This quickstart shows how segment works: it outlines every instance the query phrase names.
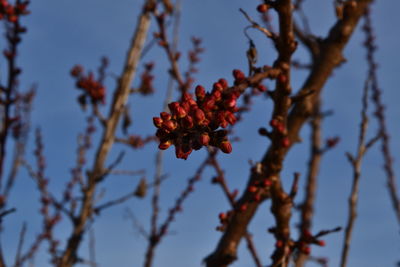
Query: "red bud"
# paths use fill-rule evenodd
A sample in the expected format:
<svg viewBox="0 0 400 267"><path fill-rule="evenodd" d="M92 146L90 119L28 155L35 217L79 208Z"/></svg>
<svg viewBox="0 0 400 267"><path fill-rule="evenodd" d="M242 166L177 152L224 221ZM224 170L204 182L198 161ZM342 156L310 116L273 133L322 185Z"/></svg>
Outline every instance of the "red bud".
<svg viewBox="0 0 400 267"><path fill-rule="evenodd" d="M218 80L218 83L221 84L222 88L224 89L228 88L229 85L228 84L227 80L222 78Z"/></svg>
<svg viewBox="0 0 400 267"><path fill-rule="evenodd" d="M170 120L168 121L164 121L162 124L162 128L166 130L172 132L170 131L174 131L177 127L177 123L174 121Z"/></svg>
<svg viewBox="0 0 400 267"><path fill-rule="evenodd" d="M268 11L268 5L266 4L261 4L257 6L257 11L261 13L266 13L264 12Z"/></svg>
<svg viewBox="0 0 400 267"><path fill-rule="evenodd" d="M221 151L228 154L232 152L232 146L230 142L228 141L223 141L219 144L219 149L220 147Z"/></svg>
<svg viewBox="0 0 400 267"><path fill-rule="evenodd" d="M157 117L153 117L153 125L154 123L155 127L160 128L162 126L163 120L161 118Z"/></svg>
<svg viewBox="0 0 400 267"><path fill-rule="evenodd" d="M160 115L163 120L170 120L172 116L170 116L172 115L166 112L161 112Z"/></svg>
<svg viewBox="0 0 400 267"><path fill-rule="evenodd" d="M236 81L240 82L241 81L245 79L246 78L245 74L240 70L237 69L233 70L233 75Z"/></svg>
<svg viewBox="0 0 400 267"><path fill-rule="evenodd" d="M204 87L200 85L198 85L197 87L196 85L195 91L196 97L200 100L201 100L205 97L206 93Z"/></svg>
<svg viewBox="0 0 400 267"><path fill-rule="evenodd" d="M172 144L170 140L163 142L159 144L158 148L162 150L164 150L168 149L171 145Z"/></svg>

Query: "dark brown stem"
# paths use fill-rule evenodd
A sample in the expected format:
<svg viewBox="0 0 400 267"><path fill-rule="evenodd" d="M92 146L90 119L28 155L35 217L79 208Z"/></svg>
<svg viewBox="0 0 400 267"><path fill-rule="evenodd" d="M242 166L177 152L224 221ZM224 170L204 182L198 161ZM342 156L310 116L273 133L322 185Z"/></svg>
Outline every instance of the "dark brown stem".
<svg viewBox="0 0 400 267"><path fill-rule="evenodd" d="M370 4L371 0L363 0L357 2L357 6L342 19L338 21L332 28L327 38L323 40L320 53L311 72L301 90L307 92L314 89L314 94L295 104L289 115L287 124L288 132L288 136L292 144L298 140L298 135L302 126L312 113L314 104L323 87L333 71L342 61L342 52L365 9ZM205 260L208 267L215 266L226 266L233 262L237 257L237 248L241 239L246 232L249 223L253 217L260 203L252 202L248 204L246 211L239 214L234 213L216 248ZM262 163L267 166L265 176L272 180L280 170L284 157L289 149L277 149L273 143L263 158ZM251 194L246 191L237 202L244 203L251 199ZM257 175L252 173L249 179L249 184L253 181L257 180Z"/></svg>

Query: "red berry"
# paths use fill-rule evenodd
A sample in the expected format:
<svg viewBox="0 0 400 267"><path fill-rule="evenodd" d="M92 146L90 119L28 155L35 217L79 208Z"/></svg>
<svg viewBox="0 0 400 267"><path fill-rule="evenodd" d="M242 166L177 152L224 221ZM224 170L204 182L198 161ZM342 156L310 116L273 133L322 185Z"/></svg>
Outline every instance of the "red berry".
<svg viewBox="0 0 400 267"><path fill-rule="evenodd" d="M325 246L326 244L324 240L318 240L317 244L320 246Z"/></svg>

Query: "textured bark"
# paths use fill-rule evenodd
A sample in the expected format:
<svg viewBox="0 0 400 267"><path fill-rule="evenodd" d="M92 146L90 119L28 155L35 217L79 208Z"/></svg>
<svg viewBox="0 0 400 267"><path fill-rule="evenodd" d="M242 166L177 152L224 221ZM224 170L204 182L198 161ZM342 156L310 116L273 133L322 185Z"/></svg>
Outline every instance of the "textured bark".
<svg viewBox="0 0 400 267"><path fill-rule="evenodd" d="M323 87L333 71L343 60L342 52L349 40L360 18L372 0L363 0L357 2L357 6L345 8L343 18L338 20L332 28L327 36L320 44L319 54L316 58L310 73L300 91L304 93L311 91L315 92L308 97L304 98L295 104L288 117L287 125L288 131L288 136L292 144L299 140L298 135L303 125L312 113L314 105ZM257 209L261 203L250 202L245 212L234 212L233 216L226 230L223 234L216 248L205 260L207 267L226 266L233 262L237 257L237 247ZM284 158L289 149L278 149L272 144L261 161L266 171L265 176L271 179L275 179L281 170ZM251 196L249 192L245 191L238 202L239 204L248 202ZM249 177L249 184L258 178L253 174Z"/></svg>

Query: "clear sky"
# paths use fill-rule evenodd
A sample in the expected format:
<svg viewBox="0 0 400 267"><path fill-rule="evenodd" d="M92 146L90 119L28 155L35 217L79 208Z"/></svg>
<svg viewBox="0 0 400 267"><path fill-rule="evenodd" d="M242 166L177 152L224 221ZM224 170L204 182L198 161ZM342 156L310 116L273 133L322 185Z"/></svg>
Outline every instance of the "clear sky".
<svg viewBox="0 0 400 267"><path fill-rule="evenodd" d="M41 128L44 137L48 176L52 187L58 193L67 181L76 158L76 136L83 131L86 114L76 104L78 93L69 74L71 67L78 63L92 70L97 69L102 55L111 59L107 87L110 92L115 86L114 77L121 72L123 60L135 27L136 19L142 1L136 0L60 0L56 1L31 1L32 14L24 19L29 31L23 38L19 62L23 69L20 88L27 88L34 83L38 85L38 94L35 100L31 126ZM323 92L325 110L332 109L335 113L324 122L324 137L340 136L342 140L337 148L325 155L322 163L313 232L345 225L347 213L347 201L351 180L351 169L344 152L355 152L357 140L362 86L366 75L365 51L362 47L363 36L358 30L343 54L349 61L335 72ZM243 8L253 17L257 17L255 7L260 1L220 0L185 0L183 8L179 48L185 56L190 46L190 36L201 37L206 51L202 56L196 82L210 88L213 82L223 77L232 82L231 71L236 68L247 69L245 53L248 44L242 30L248 24L238 9ZM399 231L387 192L379 149L375 146L365 158L360 193L359 214L354 234L349 263L350 267L370 267L393 266L400 260L400 246ZM219 224L217 214L230 208L219 187L210 184L212 172L206 172L193 194L183 206L183 211L172 226L172 234L163 241L156 251L155 267L177 267L200 266L202 259L214 249L221 234L214 229ZM400 143L398 138L400 111L398 107L400 77L398 73L400 38L398 33L400 1L377 1L373 6L373 17L379 49L376 55L379 62L379 81L383 91L396 173L400 174L399 159ZM98 217L95 226L97 259L101 267L142 266L146 242L123 214L128 207L148 230L150 197L140 200L135 199L105 212ZM268 146L268 141L258 135L257 130L269 121L272 102L261 95L255 102L253 109L237 127L235 134L241 137L241 143L234 143L232 155L219 155L231 188L243 189L249 174L249 160L259 161ZM34 184L25 171L21 171L17 185L10 202L18 208L17 212L6 217L2 240L6 258L14 259L19 230L23 221L29 221L28 238L38 232L41 222L38 212L38 194ZM156 46L143 60L156 62L155 96L146 98L135 96L130 100L133 122L130 133L145 135L155 133L151 118L160 112L167 85L167 62L164 52ZM163 185L161 196L162 218L197 166L206 155L203 151L193 153L187 161L176 159L170 148L165 154L165 172L169 177ZM260 207L250 227L264 264L268 264L273 248L274 238L265 231L275 223L269 212L270 201ZM146 177L153 178L156 144L152 143L137 152L117 144L110 156L110 163L122 149L128 152L120 168L126 170L146 169ZM335 20L331 1L306 0L304 7L313 32L324 37ZM295 146L285 162L285 169L282 175L286 188L290 186L293 172L306 173L309 129L306 125L301 134L304 142ZM134 190L140 176L115 176L100 187L107 191L101 202ZM343 236L342 232L326 236L326 248L313 247L313 255L329 257L330 266L338 266ZM260 54L260 64L272 64L275 54L271 42L255 31L250 31ZM239 260L231 266L254 266L244 245L239 250ZM302 85L306 73L298 70L291 83L295 91ZM56 232L62 240L71 231L68 223L61 223ZM40 252L36 261L38 267L49 266L46 255ZM299 49L292 58L307 60L304 50ZM369 137L376 133L376 122L372 120ZM88 252L86 239L80 252L86 257ZM28 154L33 152L33 135L31 133ZM298 217L296 213L292 220L294 232ZM303 200L302 188L297 200ZM181 68L187 67L184 59ZM155 32L154 23L150 32ZM0 67L4 69L4 60Z"/></svg>

